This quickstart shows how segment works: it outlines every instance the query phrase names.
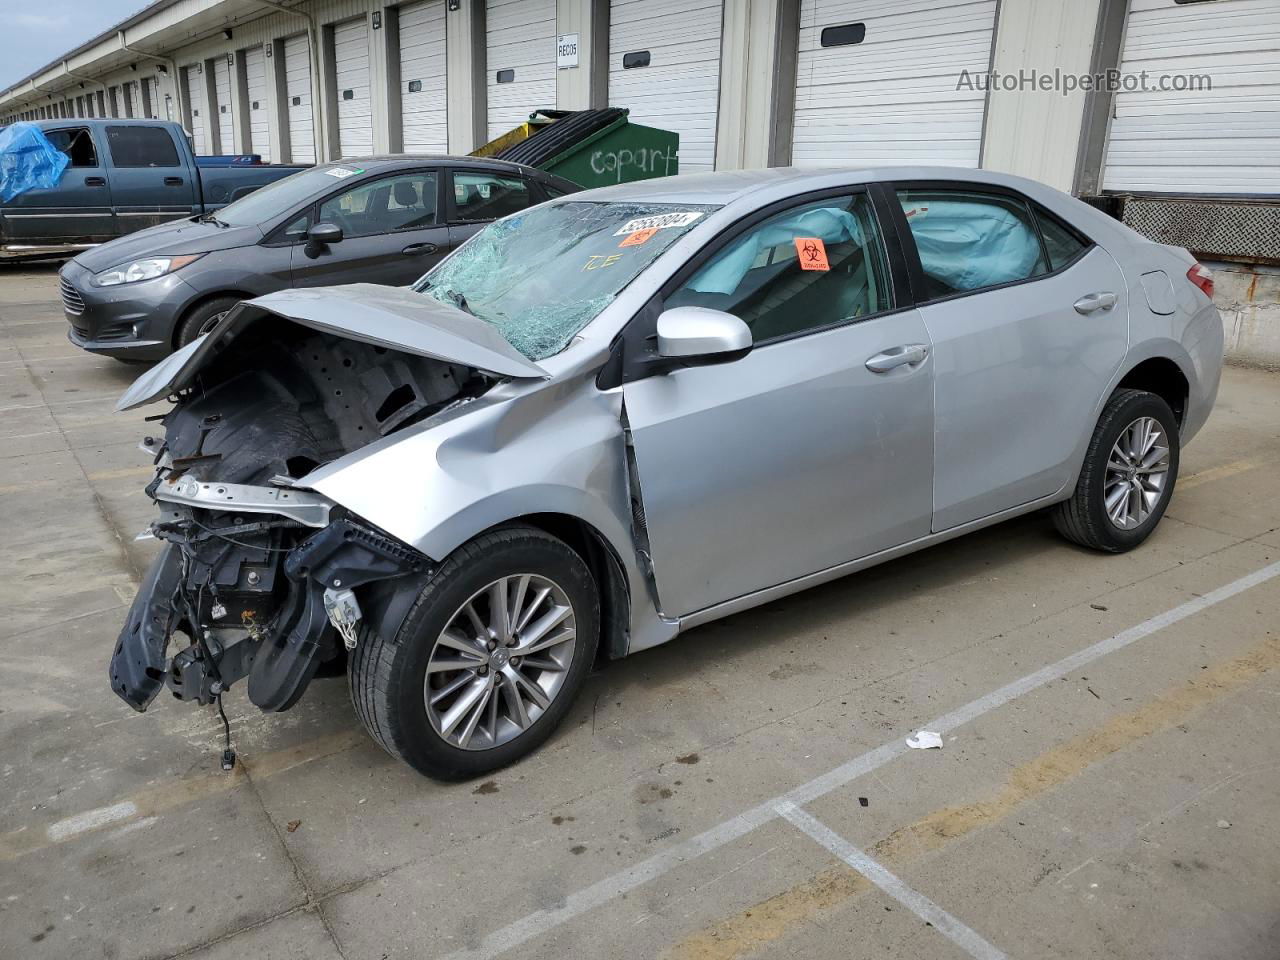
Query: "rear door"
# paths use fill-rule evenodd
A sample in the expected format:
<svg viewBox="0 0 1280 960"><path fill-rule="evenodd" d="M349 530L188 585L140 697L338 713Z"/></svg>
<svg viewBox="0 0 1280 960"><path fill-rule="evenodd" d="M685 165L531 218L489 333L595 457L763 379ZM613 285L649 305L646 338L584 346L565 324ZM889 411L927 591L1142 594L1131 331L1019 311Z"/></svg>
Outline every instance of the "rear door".
<svg viewBox="0 0 1280 960"><path fill-rule="evenodd" d="M164 222L200 213L196 190L182 151L170 128L158 126L110 125L103 127L106 143L106 158L109 164L112 195L120 234L128 233Z"/></svg>
<svg viewBox="0 0 1280 960"><path fill-rule="evenodd" d="M317 204L310 213L289 225L285 231L300 239L292 248L291 262L294 285L299 287L364 282L401 286L410 284L448 252L450 229L437 218L440 186L439 172L432 167L380 177L333 194ZM343 241L323 247L301 240L306 228L315 223L331 223L343 228Z"/></svg>
<svg viewBox="0 0 1280 960"><path fill-rule="evenodd" d="M1097 403L1120 365L1128 344L1125 280L1110 255L1015 191L953 183L898 184L897 197L914 289L933 344L937 417L934 482L934 531L941 531L1052 495L1070 481L1077 445L1093 431Z"/></svg>
<svg viewBox="0 0 1280 960"><path fill-rule="evenodd" d="M106 166L89 128L73 124L45 129L44 133L54 146L69 156L70 162L56 187L26 191L5 204L0 212L5 222L5 243L12 245L91 244L108 241L117 235L116 219L112 207L112 195Z"/></svg>

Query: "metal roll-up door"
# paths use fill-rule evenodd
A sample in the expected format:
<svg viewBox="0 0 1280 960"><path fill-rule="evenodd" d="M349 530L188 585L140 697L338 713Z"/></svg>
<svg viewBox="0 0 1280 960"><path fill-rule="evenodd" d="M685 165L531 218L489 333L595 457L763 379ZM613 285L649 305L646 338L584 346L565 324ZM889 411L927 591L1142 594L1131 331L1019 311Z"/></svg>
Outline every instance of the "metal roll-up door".
<svg viewBox="0 0 1280 960"><path fill-rule="evenodd" d="M444 0L429 0L403 5L399 10L399 41L401 108L404 151L414 153L443 153L447 151L447 100L445 50L446 22Z"/></svg>
<svg viewBox="0 0 1280 960"><path fill-rule="evenodd" d="M373 132L370 84L368 30L366 18L362 17L335 25L333 33L337 97L337 110L340 152L342 156L358 156L373 153Z"/></svg>
<svg viewBox="0 0 1280 960"><path fill-rule="evenodd" d="M295 163L315 163L316 157L312 109L312 93L309 46L307 34L301 34L284 40L284 49L286 72L286 88L290 151L290 160Z"/></svg>
<svg viewBox="0 0 1280 960"><path fill-rule="evenodd" d="M206 124L202 67L198 64L185 68L188 104L189 104L191 133L193 138L196 155L208 155L208 145L205 134Z"/></svg>
<svg viewBox="0 0 1280 960"><path fill-rule="evenodd" d="M140 82L136 81L128 84L128 93L133 117L141 119L147 117L143 105Z"/></svg>
<svg viewBox="0 0 1280 960"><path fill-rule="evenodd" d="M792 157L797 167L839 164L907 163L975 166L979 165L986 94L978 82L958 88L963 71L976 78L984 78L990 64L996 16L997 0L801 0L797 79Z"/></svg>
<svg viewBox="0 0 1280 960"><path fill-rule="evenodd" d="M234 129L233 106L231 98L231 88L230 67L225 57L220 56L213 61L219 146L219 154L229 155L234 153Z"/></svg>
<svg viewBox="0 0 1280 960"><path fill-rule="evenodd" d="M556 107L556 0L486 0L486 29L488 136L493 139L525 121L533 110Z"/></svg>
<svg viewBox="0 0 1280 960"><path fill-rule="evenodd" d="M244 49L243 53L245 69L247 102L250 122L250 142L248 152L260 155L264 162L271 162L269 111L267 107L266 63L264 50L261 46Z"/></svg>
<svg viewBox="0 0 1280 960"><path fill-rule="evenodd" d="M1103 188L1111 190L1193 194L1274 194L1280 191L1280 6L1272 0L1219 0L1213 3L1179 4L1169 0L1132 0L1121 55L1120 74L1134 78L1147 71L1147 89L1121 89L1116 93L1105 154Z"/></svg>
<svg viewBox="0 0 1280 960"><path fill-rule="evenodd" d="M682 174L713 169L718 108L723 3L719 0L612 0L610 10L609 105L630 109L630 121L679 133L679 170Z"/></svg>

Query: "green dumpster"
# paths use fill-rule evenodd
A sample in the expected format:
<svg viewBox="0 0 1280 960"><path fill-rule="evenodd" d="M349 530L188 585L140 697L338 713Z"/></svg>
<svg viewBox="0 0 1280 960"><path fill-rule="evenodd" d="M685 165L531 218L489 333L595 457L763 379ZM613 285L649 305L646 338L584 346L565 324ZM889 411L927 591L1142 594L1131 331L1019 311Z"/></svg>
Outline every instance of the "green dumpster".
<svg viewBox="0 0 1280 960"><path fill-rule="evenodd" d="M673 175L679 172L678 159L679 135L673 132L631 123L626 108L610 108L601 110L575 111L539 111L531 116L529 122L477 150L476 155L491 156L532 166L566 178L587 188Z"/></svg>

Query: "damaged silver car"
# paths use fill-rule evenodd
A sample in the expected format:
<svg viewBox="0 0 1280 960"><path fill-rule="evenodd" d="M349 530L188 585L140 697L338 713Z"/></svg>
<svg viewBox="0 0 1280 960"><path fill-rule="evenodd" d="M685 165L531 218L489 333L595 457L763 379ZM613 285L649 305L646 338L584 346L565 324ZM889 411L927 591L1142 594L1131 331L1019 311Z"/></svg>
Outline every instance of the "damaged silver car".
<svg viewBox="0 0 1280 960"><path fill-rule="evenodd" d="M408 290L365 285L280 292L239 305L209 333L150 370L121 398L121 409L167 400L163 438L146 440L158 468L146 490L161 512L147 532L163 541L110 659L110 685L131 707L143 711L166 686L175 698L211 705L242 679L252 702L267 712L289 709L317 674L347 672L355 709L376 741L419 771L440 778L470 777L509 763L540 745L565 715L597 656L618 657L668 641L681 631L1007 518L1048 507L1067 538L1109 552L1132 549L1153 531L1174 492L1180 449L1205 423L1217 391L1223 336L1209 273L1184 251L1152 243L1075 199L1030 181L989 172L907 168L870 171L777 170L688 176L621 185L558 199L491 224Z"/></svg>

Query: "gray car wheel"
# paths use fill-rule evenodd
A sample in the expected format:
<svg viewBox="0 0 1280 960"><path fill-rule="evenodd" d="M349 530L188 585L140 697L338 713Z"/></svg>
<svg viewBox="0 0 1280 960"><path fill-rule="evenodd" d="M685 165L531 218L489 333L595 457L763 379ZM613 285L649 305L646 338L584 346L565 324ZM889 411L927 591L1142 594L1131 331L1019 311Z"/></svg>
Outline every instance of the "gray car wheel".
<svg viewBox="0 0 1280 960"><path fill-rule="evenodd" d="M1061 534L1078 544L1109 552L1122 552L1138 546L1152 533L1166 509L1176 481L1180 455L1178 420L1164 399L1146 391L1122 389L1115 392L1103 410L1087 450L1082 470L1072 497L1054 508L1054 523Z"/></svg>
<svg viewBox="0 0 1280 960"><path fill-rule="evenodd" d="M565 543L538 529L512 526L484 534L455 551L428 580L394 637L383 638L365 629L351 655L349 674L353 703L371 735L392 754L428 776L453 780L475 776L514 762L544 742L571 707L594 658L599 632L599 598L593 578L584 561Z"/></svg>
<svg viewBox="0 0 1280 960"><path fill-rule="evenodd" d="M212 299L199 304L188 312L177 326L174 341L175 349L187 345L200 336L211 331L241 299L233 296L226 296Z"/></svg>

